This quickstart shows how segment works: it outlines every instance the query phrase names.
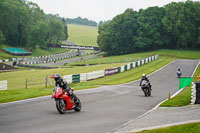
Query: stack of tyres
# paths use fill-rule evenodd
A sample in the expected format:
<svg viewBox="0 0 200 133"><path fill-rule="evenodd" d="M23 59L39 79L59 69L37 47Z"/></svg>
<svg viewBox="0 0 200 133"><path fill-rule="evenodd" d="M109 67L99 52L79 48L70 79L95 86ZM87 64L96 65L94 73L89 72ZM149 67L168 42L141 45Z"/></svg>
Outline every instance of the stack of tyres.
<svg viewBox="0 0 200 133"><path fill-rule="evenodd" d="M196 87L196 99L195 104L200 104L200 81L196 82L195 81Z"/></svg>

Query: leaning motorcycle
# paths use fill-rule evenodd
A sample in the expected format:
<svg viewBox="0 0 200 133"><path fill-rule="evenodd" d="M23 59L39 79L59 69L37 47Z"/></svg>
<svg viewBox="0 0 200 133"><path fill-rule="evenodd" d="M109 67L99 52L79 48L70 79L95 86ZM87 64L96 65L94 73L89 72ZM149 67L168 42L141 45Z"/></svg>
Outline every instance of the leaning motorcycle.
<svg viewBox="0 0 200 133"><path fill-rule="evenodd" d="M151 90L149 82L148 82L145 80L143 80L141 85L141 89L142 89L146 97L149 96L151 96Z"/></svg>
<svg viewBox="0 0 200 133"><path fill-rule="evenodd" d="M60 114L64 114L67 111L72 110L76 110L74 111L79 112L81 109L81 100L80 102L79 98L77 98L78 102L76 104L72 98L71 100L71 98L67 92L63 92L63 89L60 87L55 87L54 92L53 90L52 98L54 98L56 102L56 107L58 111ZM74 91L73 87L72 89L71 87L72 92Z"/></svg>

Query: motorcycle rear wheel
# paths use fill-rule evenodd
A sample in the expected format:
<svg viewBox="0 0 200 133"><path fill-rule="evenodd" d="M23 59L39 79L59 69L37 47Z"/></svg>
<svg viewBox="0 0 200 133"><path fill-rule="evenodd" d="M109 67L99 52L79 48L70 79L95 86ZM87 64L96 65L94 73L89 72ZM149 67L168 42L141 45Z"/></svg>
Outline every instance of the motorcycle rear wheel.
<svg viewBox="0 0 200 133"><path fill-rule="evenodd" d="M66 110L66 105L63 99L58 99L60 100L56 100L56 107L59 113L61 114L65 114Z"/></svg>

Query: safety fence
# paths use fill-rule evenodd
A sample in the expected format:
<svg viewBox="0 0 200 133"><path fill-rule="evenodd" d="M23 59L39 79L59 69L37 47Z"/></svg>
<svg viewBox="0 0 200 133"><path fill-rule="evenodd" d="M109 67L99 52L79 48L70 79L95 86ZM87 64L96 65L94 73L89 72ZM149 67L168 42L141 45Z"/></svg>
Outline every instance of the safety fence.
<svg viewBox="0 0 200 133"><path fill-rule="evenodd" d="M3 80L5 81L0 81L0 90L7 90L7 80Z"/></svg>
<svg viewBox="0 0 200 133"><path fill-rule="evenodd" d="M109 75L113 75L114 74L123 72L127 71L136 67L138 67L152 61L157 59L158 57L158 55L153 55L155 56L148 57L144 59L129 63L129 64L124 65L120 67L117 67L109 69L97 71L93 71L93 72L77 74L69 75L64 75L63 78L64 79L69 83L85 82L86 81L99 78Z"/></svg>
<svg viewBox="0 0 200 133"><path fill-rule="evenodd" d="M25 83L25 89L26 89L31 86L40 85L44 85L45 89L46 88L49 86L53 86L55 83L55 82L52 78L51 80L49 75L46 75L46 78L40 78L30 79L26 78Z"/></svg>

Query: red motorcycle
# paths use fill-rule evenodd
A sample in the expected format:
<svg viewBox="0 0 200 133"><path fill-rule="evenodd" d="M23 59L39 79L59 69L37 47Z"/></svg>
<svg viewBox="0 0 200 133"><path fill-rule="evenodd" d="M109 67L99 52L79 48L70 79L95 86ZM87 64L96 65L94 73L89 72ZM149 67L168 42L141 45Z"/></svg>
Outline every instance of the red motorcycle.
<svg viewBox="0 0 200 133"><path fill-rule="evenodd" d="M53 92L52 97L53 98L55 99L56 103L56 107L59 113L63 114L67 111L72 110L76 110L74 111L79 112L81 109L81 100L80 102L79 98L77 98L78 102L76 103L74 102L68 94L67 92L63 92L63 89L59 87L56 87ZM72 92L74 91L73 87L72 89L71 87Z"/></svg>

